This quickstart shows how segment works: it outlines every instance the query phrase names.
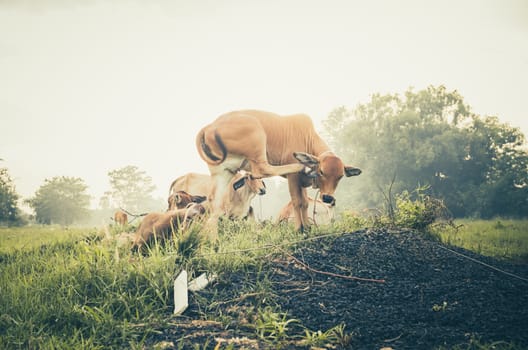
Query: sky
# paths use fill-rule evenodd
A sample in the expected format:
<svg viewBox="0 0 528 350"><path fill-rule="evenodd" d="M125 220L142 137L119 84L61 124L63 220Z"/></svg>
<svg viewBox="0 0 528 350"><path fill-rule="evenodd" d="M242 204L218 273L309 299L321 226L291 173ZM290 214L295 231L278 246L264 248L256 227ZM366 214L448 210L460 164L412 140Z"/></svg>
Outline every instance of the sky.
<svg viewBox="0 0 528 350"><path fill-rule="evenodd" d="M85 182L96 206L101 195L110 188L108 172L132 164L150 175L157 188L153 195L166 198L171 181L190 171L207 173L207 168L195 150L194 139L199 129L224 113L239 109L260 109L282 114L305 113L311 116L317 129L333 109L342 106L349 108L368 101L374 93L402 94L411 86L416 91L431 85L444 85L449 91L457 90L477 114L496 116L528 135L528 2L524 0L399 0L356 1L352 0L226 0L216 1L150 0L77 0L0 0L0 159L0 167L7 167L21 198L32 197L45 180L58 176L81 177Z"/></svg>

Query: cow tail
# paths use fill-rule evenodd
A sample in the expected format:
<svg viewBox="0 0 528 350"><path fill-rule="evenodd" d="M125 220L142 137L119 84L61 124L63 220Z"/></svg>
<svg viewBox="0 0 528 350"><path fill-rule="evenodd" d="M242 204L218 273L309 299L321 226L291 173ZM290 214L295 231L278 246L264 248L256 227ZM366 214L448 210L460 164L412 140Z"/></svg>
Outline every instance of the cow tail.
<svg viewBox="0 0 528 350"><path fill-rule="evenodd" d="M215 130L214 134L216 145L220 150L222 155L219 157L213 153L210 146L206 143L205 138L205 131L206 130L202 129L197 136L196 140L198 152L201 158L209 164L212 165L218 165L222 163L226 158L227 154L227 150L220 136L216 130Z"/></svg>

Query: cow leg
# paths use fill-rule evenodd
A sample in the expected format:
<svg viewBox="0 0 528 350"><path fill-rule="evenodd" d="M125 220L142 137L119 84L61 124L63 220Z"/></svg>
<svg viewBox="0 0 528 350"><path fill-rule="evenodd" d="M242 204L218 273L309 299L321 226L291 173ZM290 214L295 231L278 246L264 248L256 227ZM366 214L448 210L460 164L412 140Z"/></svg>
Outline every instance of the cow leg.
<svg viewBox="0 0 528 350"><path fill-rule="evenodd" d="M302 232L309 227L308 215L308 198L306 189L301 186L299 176L298 174L292 174L288 176L288 180L289 190L292 202L295 224L296 229Z"/></svg>
<svg viewBox="0 0 528 350"><path fill-rule="evenodd" d="M279 166L275 166L271 165L266 161L262 162L258 162L250 161L251 165L251 174L253 178L263 178L275 176L280 176L303 171L306 167L300 163L293 163Z"/></svg>
<svg viewBox="0 0 528 350"><path fill-rule="evenodd" d="M218 240L218 220L223 213L223 200L229 189L228 188L230 182L234 175L231 169L226 169L225 164L218 166L209 166L212 184L210 193L208 194L208 198L210 214L202 229L208 238L213 241Z"/></svg>
<svg viewBox="0 0 528 350"><path fill-rule="evenodd" d="M226 194L229 190L228 185L244 162L244 157L240 156L228 156L221 165L214 166L210 164L209 168L212 182L211 191L208 196L208 199L211 205L211 212L216 212L221 213L222 209L222 202Z"/></svg>

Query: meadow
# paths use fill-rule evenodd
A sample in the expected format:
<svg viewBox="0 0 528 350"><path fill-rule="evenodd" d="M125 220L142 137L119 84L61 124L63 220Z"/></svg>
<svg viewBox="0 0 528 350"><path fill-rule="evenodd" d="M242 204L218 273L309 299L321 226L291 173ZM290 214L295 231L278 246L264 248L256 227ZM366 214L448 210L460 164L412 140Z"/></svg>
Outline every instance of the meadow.
<svg viewBox="0 0 528 350"><path fill-rule="evenodd" d="M361 228L364 222L355 220L345 220L330 226L318 228L303 236L286 226L267 225L258 227L253 223L228 223L224 228L222 238L216 246L200 240L199 226L194 226L184 235L175 232L171 245L152 247L146 256L131 253L129 246L114 239L121 231L118 227L100 228L68 228L37 226L14 228L0 228L0 348L5 349L121 349L166 348L163 344L151 345L148 339L170 325L174 325L172 285L175 277L184 268L192 279L203 272L214 271L225 273L250 269L258 271L275 254L287 252L296 242L314 239L322 235L335 236ZM444 227L436 232L442 241L474 251L478 253L524 264L528 263L528 220L519 221L509 220L476 221L464 220L456 223L457 227ZM257 322L250 331L258 338L273 342L289 324L278 311L268 308L253 308ZM208 310L216 303L222 303L222 294L210 300L195 300L203 318L212 322L227 323L234 322L226 315L209 315ZM304 332L295 336L312 345L322 338L339 343L338 329L328 332ZM274 297L265 281L242 286L241 295L259 294ZM194 344L195 349L213 348L215 344ZM481 349L502 348L495 345L477 344ZM183 338L181 343L171 344L170 348L184 348ZM235 348L231 343L227 348Z"/></svg>
<svg viewBox="0 0 528 350"><path fill-rule="evenodd" d="M493 220L476 220L464 219L455 221L456 229L452 227L444 227L437 232L442 241L448 244L464 248L486 256L528 264L528 220L495 219Z"/></svg>

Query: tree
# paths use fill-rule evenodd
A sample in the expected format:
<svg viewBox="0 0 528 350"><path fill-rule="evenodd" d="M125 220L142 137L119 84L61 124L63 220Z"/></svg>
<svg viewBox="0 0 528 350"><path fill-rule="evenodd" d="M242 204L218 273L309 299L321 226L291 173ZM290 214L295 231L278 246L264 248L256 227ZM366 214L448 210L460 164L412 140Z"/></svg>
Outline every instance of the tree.
<svg viewBox="0 0 528 350"><path fill-rule="evenodd" d="M7 168L0 168L0 224L5 224L10 225L17 224L21 223L20 211L17 205L17 202L20 196L16 193L14 184L10 176Z"/></svg>
<svg viewBox="0 0 528 350"><path fill-rule="evenodd" d="M528 152L523 148L525 139L519 129L500 123L497 117L487 117L476 120L472 126L473 131L478 141L473 143L474 147L481 147L480 153L485 153L488 159L486 172L484 173L483 180L478 192L481 196L480 202L482 203L477 212L482 218L489 218L496 216L526 217L528 212Z"/></svg>
<svg viewBox="0 0 528 350"><path fill-rule="evenodd" d="M78 178L61 176L63 177L55 177L51 179L46 179L44 184L38 189L33 198L27 200L28 205L34 209L37 222L45 224L50 224L55 223L65 225L69 225L85 217L88 213L88 209L90 201L90 197L87 193L87 186L82 179Z"/></svg>
<svg viewBox="0 0 528 350"><path fill-rule="evenodd" d="M135 166L128 166L108 172L108 175L110 179L111 191L107 191L99 203L109 205L108 203L112 203L117 207L121 207L133 212L137 212L151 206L153 201L152 194L156 187L152 183L152 178Z"/></svg>
<svg viewBox="0 0 528 350"><path fill-rule="evenodd" d="M380 206L385 203L389 188L395 193L406 191L412 192L417 187L427 185L430 189L431 195L443 199L450 210L457 216L480 216L487 217L498 214L511 216L528 215L527 193L528 189L527 153L522 147L525 143L524 137L518 129L500 123L496 117L482 117L474 114L458 92L447 90L442 85L415 92L411 88L403 95L373 95L369 103L359 105L351 111L342 107L335 110L324 123L330 142L336 151L346 159L364 170L353 186L340 186L340 193L348 201L365 206ZM363 191L349 191L355 187ZM340 126L339 130L334 129L336 125Z"/></svg>

